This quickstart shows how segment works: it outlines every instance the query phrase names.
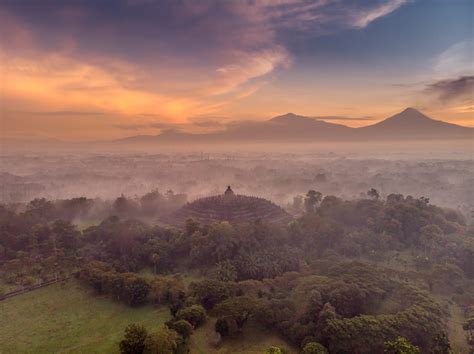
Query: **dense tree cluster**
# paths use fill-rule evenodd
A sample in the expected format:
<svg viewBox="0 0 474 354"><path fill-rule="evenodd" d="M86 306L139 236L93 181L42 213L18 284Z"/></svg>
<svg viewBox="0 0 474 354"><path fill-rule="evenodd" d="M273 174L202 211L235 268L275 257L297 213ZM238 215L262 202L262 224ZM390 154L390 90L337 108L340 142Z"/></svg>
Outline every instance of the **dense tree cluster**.
<svg viewBox="0 0 474 354"><path fill-rule="evenodd" d="M186 343L188 336L186 337L176 330L173 329L166 325L157 331L152 332L148 332L145 327L137 324L131 324L126 327L123 339L119 342L120 352L123 354L162 354L185 353Z"/></svg>
<svg viewBox="0 0 474 354"><path fill-rule="evenodd" d="M147 280L134 273L120 273L112 269L112 268L108 263L97 262L92 262L83 268L79 275L81 279L82 279L88 283L100 294L104 294L109 295L117 300L122 301L131 306L141 305L147 301L151 286Z"/></svg>
<svg viewBox="0 0 474 354"><path fill-rule="evenodd" d="M420 353L420 349L416 346L412 345L406 338L398 336L398 337L391 341L389 341L385 342L384 347L384 353L389 354L418 354Z"/></svg>
<svg viewBox="0 0 474 354"><path fill-rule="evenodd" d="M151 303L169 306L173 319L160 331L152 334L137 326L128 327L120 347L123 352L158 352L160 346L168 353L177 353L184 348L193 330L211 316L215 330L223 338L239 336L249 321L280 334L305 353L392 353L399 349L435 353L448 353L450 345L445 332L445 312L429 293L449 295L460 305L469 306L474 294L474 238L460 213L431 205L428 199L393 194L384 199L371 190L369 199L347 200L310 191L301 203L304 213L287 225L268 224L263 221L234 224L225 221L205 226L189 219L181 230L155 226L134 219L109 216L96 225L78 229L70 220L72 215L79 215L91 203L86 199L56 202L37 200L31 202L25 211L19 212L5 206L0 206L0 284L23 286L28 283L75 274L98 293L131 306ZM175 273L177 269L197 277L187 285ZM127 202L118 199L114 205L128 215ZM472 338L471 314L464 326Z"/></svg>

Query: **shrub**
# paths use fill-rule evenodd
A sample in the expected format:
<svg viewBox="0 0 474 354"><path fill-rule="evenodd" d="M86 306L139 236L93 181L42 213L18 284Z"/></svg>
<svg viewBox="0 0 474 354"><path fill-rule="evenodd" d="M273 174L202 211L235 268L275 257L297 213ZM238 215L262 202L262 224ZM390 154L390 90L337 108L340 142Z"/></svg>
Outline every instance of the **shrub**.
<svg viewBox="0 0 474 354"><path fill-rule="evenodd" d="M179 334L175 331L165 326L162 329L147 336L145 343L143 354L171 354L176 353L181 344Z"/></svg>
<svg viewBox="0 0 474 354"><path fill-rule="evenodd" d="M316 342L309 342L303 347L302 354L328 354L328 350L322 345Z"/></svg>
<svg viewBox="0 0 474 354"><path fill-rule="evenodd" d="M204 308L202 306L198 305L191 305L193 306L186 307L179 310L176 315L176 319L179 320L185 320L187 321L195 328L199 327L202 323L204 323L206 316L206 312Z"/></svg>
<svg viewBox="0 0 474 354"><path fill-rule="evenodd" d="M144 344L147 337L147 330L142 325L134 324L130 324L125 328L125 332L124 337L119 344L121 354L140 354L144 351L145 344Z"/></svg>
<svg viewBox="0 0 474 354"><path fill-rule="evenodd" d="M186 320L179 320L175 321L168 321L167 326L171 329L175 331L182 336L184 340L187 340L191 335L193 331L193 327L191 323Z"/></svg>

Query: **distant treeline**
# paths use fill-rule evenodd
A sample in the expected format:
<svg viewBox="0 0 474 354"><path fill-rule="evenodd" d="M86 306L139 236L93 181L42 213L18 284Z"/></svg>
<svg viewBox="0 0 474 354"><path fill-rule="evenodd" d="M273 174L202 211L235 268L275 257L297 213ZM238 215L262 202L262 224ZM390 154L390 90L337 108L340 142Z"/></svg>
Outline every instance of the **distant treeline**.
<svg viewBox="0 0 474 354"><path fill-rule="evenodd" d="M114 200L91 199L84 197L56 200L53 201L42 198L35 199L26 204L18 204L10 205L6 208L13 211L37 222L46 221L53 221L59 219L67 221L86 222L96 222L111 216L116 216L126 218L141 218L146 219L155 218L166 215L184 205L188 197L184 194L175 194L171 189L162 195L158 190L154 190L140 197L129 197L122 195Z"/></svg>

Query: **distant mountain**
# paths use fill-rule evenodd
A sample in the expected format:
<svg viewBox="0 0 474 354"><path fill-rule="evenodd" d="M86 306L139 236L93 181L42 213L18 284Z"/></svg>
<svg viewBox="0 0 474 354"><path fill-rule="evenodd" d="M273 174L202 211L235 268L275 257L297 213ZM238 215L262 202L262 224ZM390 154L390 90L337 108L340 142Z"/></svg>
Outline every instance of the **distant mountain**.
<svg viewBox="0 0 474 354"><path fill-rule="evenodd" d="M269 120L261 122L244 122L230 125L224 130L212 133L200 134L183 133L174 131L168 131L156 136L141 135L118 140L115 143L150 143L154 142L171 143L183 143L244 142L303 142L336 141L381 140L428 139L473 138L474 129L432 119L413 108L408 108L401 112L374 125L358 128L353 128L291 113L275 117Z"/></svg>
<svg viewBox="0 0 474 354"><path fill-rule="evenodd" d="M239 140L246 139L256 141L273 141L277 142L282 141L300 141L305 142L319 140L330 140L350 137L353 133L352 128L342 125L329 123L311 118L288 113L263 122L253 122L242 124L238 124L228 128L225 132L214 133L231 140Z"/></svg>
<svg viewBox="0 0 474 354"><path fill-rule="evenodd" d="M367 136L375 139L380 138L388 139L393 138L397 139L416 138L432 139L437 138L466 138L473 137L473 128L470 128L433 119L413 108L408 108L403 111L378 123L357 129L359 136Z"/></svg>
<svg viewBox="0 0 474 354"><path fill-rule="evenodd" d="M198 142L232 142L241 141L264 142L309 142L323 140L337 140L350 138L353 134L353 129L343 125L329 123L311 118L288 113L284 115L275 117L266 121L249 121L230 125L224 130L212 133L202 134L197 134L183 133L172 131L168 131L156 136L135 136L123 139L117 140L117 142L133 143L164 142L183 142L187 143Z"/></svg>

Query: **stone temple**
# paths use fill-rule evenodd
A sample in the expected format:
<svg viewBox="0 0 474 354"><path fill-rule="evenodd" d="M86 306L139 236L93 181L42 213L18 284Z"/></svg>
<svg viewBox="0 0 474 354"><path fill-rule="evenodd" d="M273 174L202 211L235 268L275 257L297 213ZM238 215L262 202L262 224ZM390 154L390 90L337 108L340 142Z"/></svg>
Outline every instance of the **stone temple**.
<svg viewBox="0 0 474 354"><path fill-rule="evenodd" d="M280 222L285 223L291 221L291 216L280 207L268 200L262 198L235 194L229 185L227 189L222 195L201 198L185 205L170 216L167 221L169 224L182 227L189 218L202 224L209 224L222 221L237 222L246 222L260 220L271 222Z"/></svg>

